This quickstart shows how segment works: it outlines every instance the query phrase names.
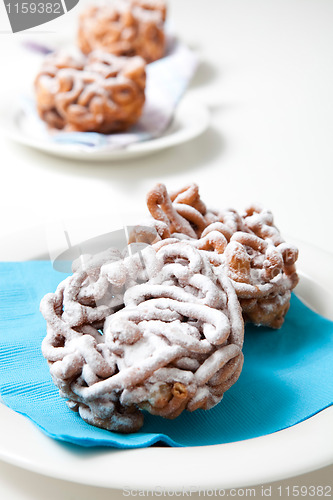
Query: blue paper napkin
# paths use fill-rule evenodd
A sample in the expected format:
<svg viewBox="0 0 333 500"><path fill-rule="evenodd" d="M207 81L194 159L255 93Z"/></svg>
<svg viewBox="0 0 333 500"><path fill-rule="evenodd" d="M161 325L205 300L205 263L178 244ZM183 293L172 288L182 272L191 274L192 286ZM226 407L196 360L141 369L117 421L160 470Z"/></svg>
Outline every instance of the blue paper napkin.
<svg viewBox="0 0 333 500"><path fill-rule="evenodd" d="M136 434L124 435L99 429L87 424L75 413L68 409L51 380L47 364L40 351L40 344L46 333L46 324L39 311L39 302L44 294L55 290L57 285L66 275L53 270L50 262L33 261L22 263L0 263L0 393L5 404L14 410L28 417L47 435L57 439L85 446L109 446L123 448L147 447L159 441L172 446L198 446L233 442L269 434L293 425L313 415L332 404L333 394L333 323L319 316L306 307L294 296L284 326L279 331L251 326L246 327L244 351L244 368L238 381L225 395L221 403L210 411L185 412L173 422L146 414L144 427Z"/></svg>

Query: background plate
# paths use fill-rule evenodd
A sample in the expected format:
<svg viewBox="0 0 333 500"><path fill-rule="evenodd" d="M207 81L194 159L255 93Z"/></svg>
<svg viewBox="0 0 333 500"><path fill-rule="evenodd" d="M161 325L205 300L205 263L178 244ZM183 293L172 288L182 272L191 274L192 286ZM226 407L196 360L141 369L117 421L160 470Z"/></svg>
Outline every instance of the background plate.
<svg viewBox="0 0 333 500"><path fill-rule="evenodd" d="M126 159L148 155L153 153L191 140L203 133L207 128L209 124L209 114L207 108L197 100L190 96L186 96L181 101L175 111L174 117L170 125L161 137L147 141L135 143L123 149L109 150L88 150L85 148L80 149L79 146L68 145L46 141L41 135L40 139L25 123L20 108L16 102L1 103L0 116L0 128L3 135L12 140L20 144L60 157L76 159L88 161L95 160L113 160Z"/></svg>

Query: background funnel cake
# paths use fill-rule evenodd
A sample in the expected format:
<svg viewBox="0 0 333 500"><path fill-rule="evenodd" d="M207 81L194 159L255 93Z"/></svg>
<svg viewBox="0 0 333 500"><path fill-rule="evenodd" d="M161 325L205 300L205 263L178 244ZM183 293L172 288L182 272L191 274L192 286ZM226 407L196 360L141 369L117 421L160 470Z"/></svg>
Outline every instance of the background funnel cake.
<svg viewBox="0 0 333 500"><path fill-rule="evenodd" d="M144 60L140 57L120 57L96 51L92 53L87 57L81 54L74 54L63 52L52 54L46 57L41 70L35 80L35 90L38 112L41 118L52 128L70 131L90 131L104 133L108 133L126 130L139 120L145 101L145 89L146 77Z"/></svg>
<svg viewBox="0 0 333 500"><path fill-rule="evenodd" d="M117 251L106 252L97 259L91 258L83 268L79 261L74 264L74 274L62 282L55 293L47 294L41 302L41 310L47 322L47 335L42 344L42 351L49 364L52 378L71 409L78 411L81 417L90 424L113 431L127 433L138 431L143 423L143 409L155 415L173 419L184 410L209 409L221 401L223 395L238 379L243 363L242 349L244 329L241 309L232 282L223 272L222 268L212 266L207 256L187 241L178 241L167 244L147 246L143 251L120 260Z"/></svg>
<svg viewBox="0 0 333 500"><path fill-rule="evenodd" d="M138 55L142 57L149 63L163 57L165 50L165 44L164 23L166 15L166 3L162 0L110 0L110 1L89 6L80 14L78 36L78 44L83 53L87 54L97 49L117 55L133 56Z"/></svg>
<svg viewBox="0 0 333 500"><path fill-rule="evenodd" d="M258 325L265 325L275 328L281 327L290 304L291 291L298 283L295 263L298 257L298 249L284 241L274 223L271 212L258 206L251 206L241 215L234 209L220 210L211 210L201 201L197 185L193 184L169 195L164 184L159 184L147 194L147 205L160 239L185 240L194 247L207 254L209 261L215 266L221 266L232 281L242 308L244 319Z"/></svg>

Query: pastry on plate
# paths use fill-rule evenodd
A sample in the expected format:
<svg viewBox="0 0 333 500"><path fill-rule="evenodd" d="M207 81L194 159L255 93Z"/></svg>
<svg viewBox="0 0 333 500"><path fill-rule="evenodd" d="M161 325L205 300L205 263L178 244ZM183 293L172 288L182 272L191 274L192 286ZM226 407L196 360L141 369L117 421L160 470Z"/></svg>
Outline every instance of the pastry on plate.
<svg viewBox="0 0 333 500"><path fill-rule="evenodd" d="M186 241L178 241L171 244L147 246L140 252L119 260L118 252L110 250L99 259L85 259L85 265L79 262L74 265L74 274L61 283L55 293L47 294L41 302L41 311L47 323L47 334L42 345L42 351L48 362L53 380L70 407L90 424L113 431L127 433L138 431L143 423L143 409L154 415L172 419L180 415L183 410L209 409L221 401L223 395L237 380L241 372L243 361L242 350L244 327L240 305L230 279L224 274L222 269L211 265L207 256Z"/></svg>
<svg viewBox="0 0 333 500"><path fill-rule="evenodd" d="M145 101L145 87L146 77L144 60L140 57L118 57L114 55L96 51L86 56L76 53L62 52L54 53L46 57L40 71L35 80L35 93L38 113L50 128L71 131L110 133L126 130L139 120Z"/></svg>
<svg viewBox="0 0 333 500"><path fill-rule="evenodd" d="M142 57L149 63L163 57L165 50L165 42L164 23L166 15L166 3L162 0L111 0L107 2L94 4L85 8L80 15L78 34L78 44L83 53L87 54L95 50L102 50L117 55L133 56L138 55Z"/></svg>

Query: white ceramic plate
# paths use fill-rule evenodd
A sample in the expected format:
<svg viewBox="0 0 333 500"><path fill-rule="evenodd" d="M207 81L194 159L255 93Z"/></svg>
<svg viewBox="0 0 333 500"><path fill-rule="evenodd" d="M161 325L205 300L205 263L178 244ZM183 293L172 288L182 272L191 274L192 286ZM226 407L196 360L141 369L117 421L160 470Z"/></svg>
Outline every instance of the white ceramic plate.
<svg viewBox="0 0 333 500"><path fill-rule="evenodd" d="M174 118L172 122L161 137L154 139L132 144L122 149L110 150L87 150L87 148L81 148L77 145L72 145L57 143L46 140L42 133L32 127L31 123L27 124L25 116L17 102L7 102L1 104L0 115L0 128L3 135L16 142L50 154L62 157L88 161L95 160L119 160L148 155L164 149L184 143L202 134L207 128L209 124L209 114L207 108L191 96L185 96L176 109ZM36 129L39 127L36 119Z"/></svg>
<svg viewBox="0 0 333 500"><path fill-rule="evenodd" d="M88 449L58 442L47 437L34 426L29 420L0 404L0 458L7 462L48 476L96 486L113 488L154 489L162 487L170 490L181 489L188 490L199 485L202 490L218 488L234 488L272 482L315 470L333 462L333 431L332 427L333 407L328 408L308 420L282 431L261 437L234 443L210 446L183 448L158 447L130 450L118 450L106 448ZM300 244L301 252L300 267L304 270L297 291L299 297L323 315L333 320L332 304L333 296L328 287L333 277L332 256L305 244ZM15 244L27 240L23 233L10 240L12 245L0 245L0 260L12 260L14 256L9 247L18 249L14 258L32 257L32 248L25 249ZM39 257L47 253L42 232L34 231L32 240L36 246L35 255Z"/></svg>

